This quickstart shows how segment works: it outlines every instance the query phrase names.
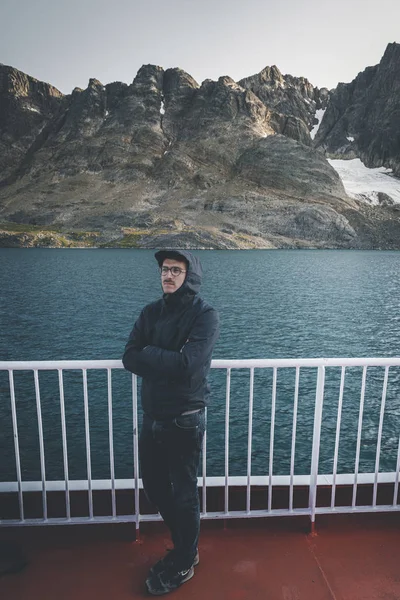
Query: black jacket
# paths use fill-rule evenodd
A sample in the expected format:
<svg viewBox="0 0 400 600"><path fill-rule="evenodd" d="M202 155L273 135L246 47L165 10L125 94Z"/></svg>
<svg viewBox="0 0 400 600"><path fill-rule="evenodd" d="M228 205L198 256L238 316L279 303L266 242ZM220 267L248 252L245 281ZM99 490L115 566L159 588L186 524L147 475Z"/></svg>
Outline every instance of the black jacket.
<svg viewBox="0 0 400 600"><path fill-rule="evenodd" d="M160 420L177 416L186 411L203 407L207 404L209 389L206 378L209 370L214 346L219 334L219 324L218 313L198 295L201 283L202 270L200 261L188 251L158 251L155 256L160 265L166 257L183 258L188 262L186 278L182 286L172 294L164 294L163 298L146 306L142 311L134 326L125 349L123 360L125 368L143 378L141 396L143 411L152 418Z"/></svg>

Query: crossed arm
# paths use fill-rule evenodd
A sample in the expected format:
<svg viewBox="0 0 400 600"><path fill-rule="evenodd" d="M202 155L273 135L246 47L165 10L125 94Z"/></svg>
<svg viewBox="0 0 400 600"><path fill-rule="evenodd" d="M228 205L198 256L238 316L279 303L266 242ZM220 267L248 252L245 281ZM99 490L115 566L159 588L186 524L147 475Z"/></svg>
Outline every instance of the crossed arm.
<svg viewBox="0 0 400 600"><path fill-rule="evenodd" d="M144 378L159 378L167 377L172 379L176 377L184 376L191 377L201 367L208 362L219 333L219 321L217 311L210 309L197 317L186 342L180 351L166 350L156 346L146 345L144 333L144 317L142 312L131 333L122 360L126 369Z"/></svg>

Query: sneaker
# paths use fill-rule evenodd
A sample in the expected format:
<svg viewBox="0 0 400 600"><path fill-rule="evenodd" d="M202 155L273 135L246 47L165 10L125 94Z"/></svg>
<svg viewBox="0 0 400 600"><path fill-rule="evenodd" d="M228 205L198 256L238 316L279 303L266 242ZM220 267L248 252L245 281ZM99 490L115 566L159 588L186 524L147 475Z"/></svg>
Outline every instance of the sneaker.
<svg viewBox="0 0 400 600"><path fill-rule="evenodd" d="M168 568L172 566L174 562L175 552L174 550L167 550L167 554L163 557L156 563L151 568L149 572L149 577L157 575ZM199 563L199 555L198 550L194 559L193 566L197 566Z"/></svg>
<svg viewBox="0 0 400 600"><path fill-rule="evenodd" d="M163 571L155 575L151 575L146 581L146 585L148 592L152 595L163 595L172 592L194 576L194 568L193 566L186 570L182 571L178 571L171 565Z"/></svg>

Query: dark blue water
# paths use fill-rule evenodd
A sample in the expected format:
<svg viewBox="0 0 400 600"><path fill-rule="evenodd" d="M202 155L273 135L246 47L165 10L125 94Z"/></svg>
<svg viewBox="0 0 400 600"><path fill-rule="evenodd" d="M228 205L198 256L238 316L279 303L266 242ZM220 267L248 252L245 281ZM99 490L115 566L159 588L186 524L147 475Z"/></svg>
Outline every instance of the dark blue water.
<svg viewBox="0 0 400 600"><path fill-rule="evenodd" d="M321 251L196 251L204 266L203 297L219 310L221 321L221 335L213 358L260 358L340 356L400 356L400 252ZM142 306L161 295L158 270L153 251L140 250L38 249L0 249L0 360L99 359L120 359L129 332ZM32 373L16 373L15 379L23 479L39 478L37 419ZM70 475L74 478L86 478L86 456L84 438L82 373L70 372L65 375L66 406ZM109 477L106 375L89 371L89 395L93 473L94 477ZM132 427L130 411L129 375L122 371L113 376L114 408L114 437L117 477L130 477L132 472ZM246 474L249 373L245 370L233 371L230 446L230 474ZM42 373L40 377L42 396L47 474L49 478L62 478L61 426L56 373ZM255 383L252 469L254 474L265 474L268 468L272 383L272 372L256 370ZM280 369L278 379L274 464L274 473L287 473L289 468L295 372ZM362 371L354 368L347 370L339 460L339 472L353 469ZM295 471L304 474L309 469L316 374L314 369L306 369L301 374ZM223 373L213 371L211 377L213 393L209 414L208 475L223 474L225 389ZM368 369L360 471L373 471L383 374L381 369ZM400 369L390 369L380 470L394 470L400 429ZM320 472L331 472L339 390L340 369L327 369ZM1 479L15 479L10 400L6 373L0 373L0 452L2 456Z"/></svg>

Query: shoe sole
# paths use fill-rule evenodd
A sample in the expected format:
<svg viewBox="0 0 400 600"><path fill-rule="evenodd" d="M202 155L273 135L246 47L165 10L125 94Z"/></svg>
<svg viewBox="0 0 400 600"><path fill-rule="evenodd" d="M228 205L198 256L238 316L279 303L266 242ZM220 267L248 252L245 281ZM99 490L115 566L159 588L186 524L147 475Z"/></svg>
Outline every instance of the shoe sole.
<svg viewBox="0 0 400 600"><path fill-rule="evenodd" d="M157 575L163 571L168 565L166 565L162 568L154 569L155 564L154 566L150 568L149 573L149 577ZM199 565L199 553L197 552L193 563L193 567L195 567Z"/></svg>
<svg viewBox="0 0 400 600"><path fill-rule="evenodd" d="M150 595L157 596L165 595L174 591L180 587L184 583L190 580L194 575L194 571L193 566L189 571L186 577L180 582L179 586L175 588L159 591L155 590L151 590L148 584L147 579L146 581L146 585L147 591Z"/></svg>

